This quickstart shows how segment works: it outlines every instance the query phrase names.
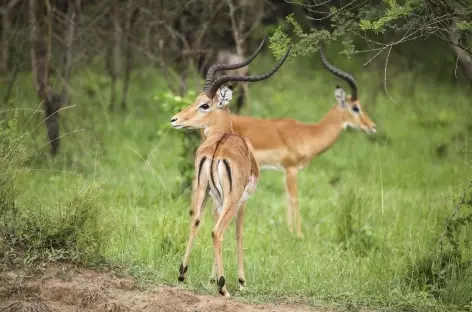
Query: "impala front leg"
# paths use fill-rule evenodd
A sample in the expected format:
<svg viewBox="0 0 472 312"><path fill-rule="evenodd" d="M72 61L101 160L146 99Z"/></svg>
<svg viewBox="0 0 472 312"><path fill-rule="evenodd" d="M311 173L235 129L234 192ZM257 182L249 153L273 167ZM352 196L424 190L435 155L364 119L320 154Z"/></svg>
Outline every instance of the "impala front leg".
<svg viewBox="0 0 472 312"><path fill-rule="evenodd" d="M301 220L299 208L298 203L298 192L297 179L298 169L294 167L285 167L286 191L288 196L287 211L287 220L290 232L293 232L293 228L295 224L295 232L298 237L303 237L301 230Z"/></svg>
<svg viewBox="0 0 472 312"><path fill-rule="evenodd" d="M193 201L192 202L194 206L192 209L193 213L190 228L190 234L189 239L184 257L181 265L179 269L179 275L178 280L182 282L185 278L185 274L188 268L188 262L194 243L194 241L198 233L200 226L200 222L204 207L208 196L207 186L200 185L195 189Z"/></svg>

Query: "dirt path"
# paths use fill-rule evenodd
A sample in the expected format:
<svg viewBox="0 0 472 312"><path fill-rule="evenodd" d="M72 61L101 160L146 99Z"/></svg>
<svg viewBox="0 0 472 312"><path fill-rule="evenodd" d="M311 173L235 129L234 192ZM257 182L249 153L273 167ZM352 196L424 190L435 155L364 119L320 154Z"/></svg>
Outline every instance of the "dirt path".
<svg viewBox="0 0 472 312"><path fill-rule="evenodd" d="M114 312L142 311L147 312L178 312L182 311L197 312L221 311L226 312L245 311L249 312L260 311L282 312L307 311L320 311L306 306L280 303L276 304L251 304L216 296L195 294L179 288L164 286L158 286L142 291L137 288L133 279L125 277L121 278L108 273L102 273L82 268L66 271L57 265L44 268L38 276L26 278L16 271L5 272L0 274L0 311L11 312L45 312L56 311L64 312L75 311Z"/></svg>

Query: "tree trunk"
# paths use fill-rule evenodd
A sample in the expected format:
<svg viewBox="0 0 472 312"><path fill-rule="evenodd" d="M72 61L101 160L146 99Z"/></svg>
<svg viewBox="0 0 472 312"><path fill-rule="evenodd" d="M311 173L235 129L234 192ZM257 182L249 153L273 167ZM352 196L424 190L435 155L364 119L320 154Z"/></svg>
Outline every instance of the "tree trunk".
<svg viewBox="0 0 472 312"><path fill-rule="evenodd" d="M2 72L6 72L8 68L9 52L9 44L8 42L9 34L11 27L11 18L10 13L11 13L9 9L5 9L2 13L2 27L1 42L0 44L1 48L1 52L0 71Z"/></svg>
<svg viewBox="0 0 472 312"><path fill-rule="evenodd" d="M471 54L464 49L463 49L459 46L454 44L450 44L450 46L456 59L459 66L468 80L471 85L472 85L472 58ZM451 36L451 42L452 40L452 36Z"/></svg>
<svg viewBox="0 0 472 312"><path fill-rule="evenodd" d="M0 72L5 72L8 70L9 58L9 42L11 26L11 18L12 10L20 0L12 0L5 4L1 11L2 15L2 20L0 45L1 49L0 54Z"/></svg>
<svg viewBox="0 0 472 312"><path fill-rule="evenodd" d="M110 100L109 109L114 110L116 102L116 85L118 78L120 74L120 61L121 57L120 53L121 33L119 21L119 11L118 4L114 4L112 8L112 12L110 17L112 26L112 41L110 46L108 50L108 71L111 79L110 94Z"/></svg>
<svg viewBox="0 0 472 312"><path fill-rule="evenodd" d="M45 121L47 128L48 138L51 145L50 152L52 156L56 156L59 146L59 133L58 116L57 112L59 108L58 105L58 96L54 94L48 80L48 73L49 59L48 50L40 33L36 15L37 9L37 0L30 0L29 5L29 20L31 47L31 55L32 67L34 75L37 94L43 102L43 105L45 109Z"/></svg>
<svg viewBox="0 0 472 312"><path fill-rule="evenodd" d="M76 22L78 6L80 6L80 0L74 0L76 1L75 5L73 2L69 3L68 11L67 15L69 24L64 34L64 41L65 45L62 60L62 87L60 99L60 105L68 105L69 99L69 94L68 83L69 83L72 65L72 61L73 43L75 35L76 26Z"/></svg>
<svg viewBox="0 0 472 312"><path fill-rule="evenodd" d="M124 111L127 107L127 99L129 87L132 68L133 55L131 47L131 43L132 37L131 35L132 27L136 19L137 9L133 12L132 4L133 4L132 0L128 0L127 13L125 27L125 32L126 40L124 45L125 53L125 64L123 82L123 91L122 96L121 107Z"/></svg>
<svg viewBox="0 0 472 312"><path fill-rule="evenodd" d="M451 43L449 45L454 55L459 66L468 80L472 86L472 55L468 52L466 47L462 44L464 41L460 34L456 30L456 20L453 20L452 24L448 32L449 38ZM454 3L455 11L464 10L459 4Z"/></svg>
<svg viewBox="0 0 472 312"><path fill-rule="evenodd" d="M58 151L60 143L59 128L58 120L59 116L58 112L63 103L68 101L68 96L67 85L69 81L72 61L72 45L75 33L75 24L77 7L81 3L76 0L77 6L69 2L68 19L69 24L64 33L64 38L65 46L63 58L63 67L61 72L62 90L60 94L54 93L50 84L48 72L51 47L47 47L41 35L36 14L38 10L37 5L37 0L30 0L29 5L28 19L30 31L31 51L31 59L37 94L43 102L45 110L45 120L50 147L50 152L52 156L56 155ZM51 23L51 14L52 10L48 7L48 15L46 19ZM51 24L49 24L49 32L51 32ZM53 35L49 33L49 39Z"/></svg>

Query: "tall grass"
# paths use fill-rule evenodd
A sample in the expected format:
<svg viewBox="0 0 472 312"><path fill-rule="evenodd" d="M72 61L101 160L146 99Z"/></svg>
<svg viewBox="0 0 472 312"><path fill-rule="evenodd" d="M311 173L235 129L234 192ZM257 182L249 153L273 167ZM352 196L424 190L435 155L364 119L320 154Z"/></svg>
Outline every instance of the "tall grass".
<svg viewBox="0 0 472 312"><path fill-rule="evenodd" d="M449 249L441 249L441 238L455 209L466 215L467 205L455 206L471 178L469 141L472 135L470 93L457 83L438 82L411 72L402 72L390 64L389 93L396 103L382 91L383 67L360 71L359 61L333 58L332 62L355 71L363 107L376 122L379 131L375 138L356 131L346 131L332 148L299 174L300 203L305 239L299 240L288 232L285 219L285 197L282 173L263 171L258 189L248 204L245 223L245 263L248 293L240 293L234 289L237 285L234 229L230 226L224 244L224 259L229 289L237 297L265 301L277 297L309 297L312 304L334 304L349 307L374 306L388 310L435 311L471 308L472 298L471 267L466 265L472 257L471 223L458 226L454 234L461 256L453 258ZM157 72L147 69L135 71L130 92L130 112L110 114L106 108L109 84L101 73L85 69L74 75L71 85L72 102L75 106L61 112L62 148L60 155L52 161L48 156L44 127L39 127L23 140L30 155L21 191L14 202L32 219L43 215L49 223L38 221L37 226L50 237L61 231L58 219L72 227L87 228L86 223L70 220L79 217L73 213L64 218L58 210L74 211L73 207L89 207L89 222L94 221L93 227L113 223L105 231L110 237L90 252L100 251L106 261L128 266L143 280L177 285L177 273L188 237L189 217L188 192L176 198L172 194L180 184L177 155L183 148L174 129L159 131L163 124L168 124L170 116L162 107L166 85ZM319 62L307 57L285 64L277 75L264 82L251 85L252 115L266 117L290 117L306 122L317 122L334 103L334 86L340 82L322 69ZM215 286L208 283L213 254L210 233L213 221L207 210L190 262L186 289L215 293ZM29 76L21 77L14 90L13 107L36 108L38 103ZM89 231L86 238L68 237L81 247L101 238ZM254 63L254 73L270 67L274 59L265 56ZM100 181L102 193L91 197L87 186ZM43 119L42 114L35 114L26 129L31 132ZM17 110L18 125L25 124L30 115ZM3 113L0 117L11 120L13 114ZM88 251L78 247L78 255ZM201 87L193 80L192 89ZM446 268L444 278L437 275ZM49 228L52 219L58 225ZM69 200L63 201L64 192Z"/></svg>

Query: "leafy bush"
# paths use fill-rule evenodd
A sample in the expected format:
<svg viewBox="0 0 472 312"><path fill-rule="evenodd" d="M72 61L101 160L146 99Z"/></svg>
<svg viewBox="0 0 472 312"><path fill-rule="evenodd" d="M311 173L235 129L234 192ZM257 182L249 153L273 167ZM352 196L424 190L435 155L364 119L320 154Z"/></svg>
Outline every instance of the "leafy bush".
<svg viewBox="0 0 472 312"><path fill-rule="evenodd" d="M11 222L17 215L17 210L15 204L15 200L18 195L19 190L16 184L18 176L21 171L23 165L27 158L26 152L21 142L22 137L17 133L17 123L14 118L6 123L0 121L0 230L4 230L8 228Z"/></svg>
<svg viewBox="0 0 472 312"><path fill-rule="evenodd" d="M470 232L472 221L472 199L471 186L465 192L463 196L459 201L452 216L445 223L444 231L440 235L438 243L433 245L428 253L417 261L409 265L407 272L407 279L412 287L428 292L436 298L462 307L467 306L471 307L472 299L472 259L466 256L468 247L470 249Z"/></svg>
<svg viewBox="0 0 472 312"><path fill-rule="evenodd" d="M33 261L40 258L64 259L89 263L93 263L101 260L102 251L108 240L108 236L103 219L103 211L97 199L100 189L96 184L86 185L83 181L79 187L71 188L61 195L55 209L44 209L40 205L33 203L20 207L15 203L22 188L19 182L19 173L28 171L24 164L27 157L24 147L21 143L23 136L16 131L16 120L10 120L6 126L0 123L0 239L3 243L0 247L0 258L3 258L3 262L8 262L11 257L12 250L23 253L22 261ZM18 260L18 256L12 258Z"/></svg>
<svg viewBox="0 0 472 312"><path fill-rule="evenodd" d="M176 132L179 142L182 142L182 151L176 158L180 174L178 180L180 188L177 192L177 197L186 189L190 187L194 172L194 156L198 147L199 138L199 134L197 131L181 130ZM171 91L166 91L155 96L155 100L161 103L162 110L172 116L191 104L196 99L196 94L194 91L190 91L183 97L174 95ZM158 136L162 136L169 127L168 123L162 123L158 131Z"/></svg>
<svg viewBox="0 0 472 312"><path fill-rule="evenodd" d="M103 223L103 210L98 203L97 198L100 190L97 185L83 186L70 189L67 195L62 195L55 209L43 209L39 207L32 209L23 209L14 233L14 245L33 252L41 258L64 259L87 263L95 263L102 260L102 252L110 236Z"/></svg>
<svg viewBox="0 0 472 312"><path fill-rule="evenodd" d="M365 221L361 219L362 214L361 211L363 205L365 204L360 196L356 195L355 191L351 189L345 196L344 201L338 216L337 225L337 239L343 248L352 250L357 256L364 256L376 248L375 238L371 232L369 224L364 224Z"/></svg>

